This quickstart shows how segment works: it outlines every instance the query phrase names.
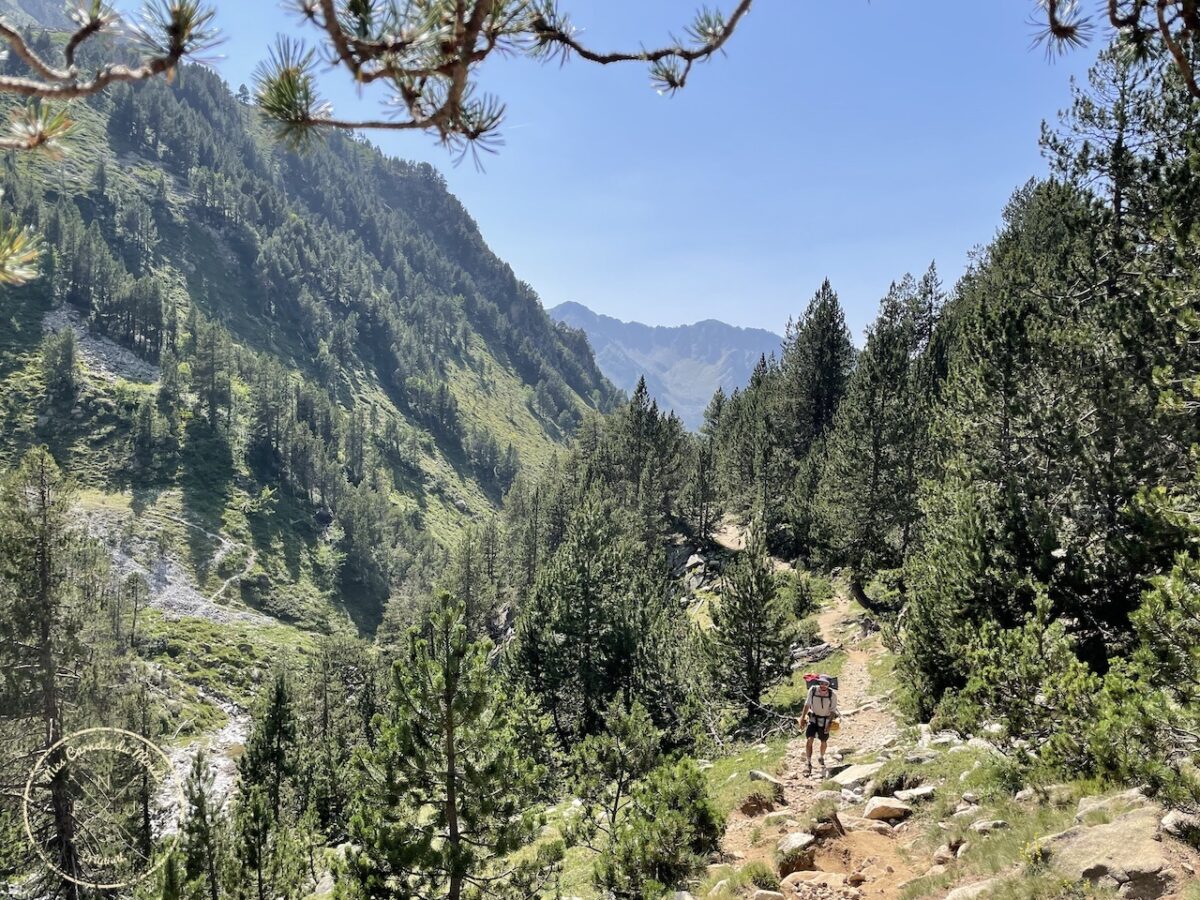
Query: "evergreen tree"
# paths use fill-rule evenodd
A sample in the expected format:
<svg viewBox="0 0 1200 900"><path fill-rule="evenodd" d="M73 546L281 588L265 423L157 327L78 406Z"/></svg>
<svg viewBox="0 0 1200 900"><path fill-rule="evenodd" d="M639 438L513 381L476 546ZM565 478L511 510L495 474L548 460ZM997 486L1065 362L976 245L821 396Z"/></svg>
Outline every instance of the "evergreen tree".
<svg viewBox="0 0 1200 900"><path fill-rule="evenodd" d="M757 525L751 529L746 547L725 579L725 589L713 612L713 642L714 662L719 672L719 680L729 700L744 706L747 716L752 717L762 711L761 701L764 692L788 671L792 631L788 613L777 599L775 582L761 526Z"/></svg>
<svg viewBox="0 0 1200 900"><path fill-rule="evenodd" d="M196 754L185 787L186 812L181 825L180 843L184 862L184 874L190 887L207 900L219 900L221 893L221 872L223 865L224 841L223 832L224 826L219 802L213 793L213 779L209 771L207 755L202 749Z"/></svg>
<svg viewBox="0 0 1200 900"><path fill-rule="evenodd" d="M375 747L360 754L360 783L351 820L351 839L357 848L349 856L349 870L360 895L371 898L441 896L454 900L480 889L494 890L511 875L511 866L498 864L535 835L540 823L534 807L545 772L521 751L519 712L486 662L490 646L469 640L463 605L443 593L426 629L410 632L405 657L394 664L392 705Z"/></svg>

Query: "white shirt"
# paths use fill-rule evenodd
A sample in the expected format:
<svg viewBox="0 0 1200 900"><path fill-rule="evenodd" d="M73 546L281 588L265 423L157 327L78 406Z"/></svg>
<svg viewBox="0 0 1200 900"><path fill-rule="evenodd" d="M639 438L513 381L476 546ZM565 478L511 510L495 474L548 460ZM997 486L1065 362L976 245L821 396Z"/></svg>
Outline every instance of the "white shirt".
<svg viewBox="0 0 1200 900"><path fill-rule="evenodd" d="M814 685L808 690L807 703L810 714L822 718L831 718L837 716L837 692L830 687L828 694L823 696L818 691L818 687Z"/></svg>

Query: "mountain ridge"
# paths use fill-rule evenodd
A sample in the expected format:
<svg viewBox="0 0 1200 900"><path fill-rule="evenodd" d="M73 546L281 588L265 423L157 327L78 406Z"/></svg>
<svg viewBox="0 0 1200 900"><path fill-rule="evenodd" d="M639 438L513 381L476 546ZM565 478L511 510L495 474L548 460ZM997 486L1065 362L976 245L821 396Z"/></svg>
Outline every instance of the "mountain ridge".
<svg viewBox="0 0 1200 900"><path fill-rule="evenodd" d="M727 392L745 385L758 359L778 351L783 338L769 330L736 326L711 318L688 324L666 326L624 321L595 311L575 301L566 301L546 310L553 320L586 334L599 367L608 379L630 394L641 377L645 377L649 392L662 406L674 410L689 429L697 430L702 423L704 410L718 386Z"/></svg>

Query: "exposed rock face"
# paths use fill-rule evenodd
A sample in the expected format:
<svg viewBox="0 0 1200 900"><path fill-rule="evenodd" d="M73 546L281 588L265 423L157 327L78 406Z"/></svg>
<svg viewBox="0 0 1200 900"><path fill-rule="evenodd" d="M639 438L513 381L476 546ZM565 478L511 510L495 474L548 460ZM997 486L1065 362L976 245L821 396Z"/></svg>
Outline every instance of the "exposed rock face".
<svg viewBox="0 0 1200 900"><path fill-rule="evenodd" d="M1090 814L1097 813L1111 815L1123 813L1131 809L1144 807L1150 802L1140 788L1135 788L1115 795L1105 796L1082 797L1079 801L1075 817L1076 823L1082 823Z"/></svg>
<svg viewBox="0 0 1200 900"><path fill-rule="evenodd" d="M1121 896L1137 900L1151 900L1162 896L1172 889L1175 879L1159 837L1160 810L1153 808L1140 808L1123 814L1108 824L1092 826L1078 825L1047 840L1052 865L1070 878L1090 881L1100 887L1118 890Z"/></svg>

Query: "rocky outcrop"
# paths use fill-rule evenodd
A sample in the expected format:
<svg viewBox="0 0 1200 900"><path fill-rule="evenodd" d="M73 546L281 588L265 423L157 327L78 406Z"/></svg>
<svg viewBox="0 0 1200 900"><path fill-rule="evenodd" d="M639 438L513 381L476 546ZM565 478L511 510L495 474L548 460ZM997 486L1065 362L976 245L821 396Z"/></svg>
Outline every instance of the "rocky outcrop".
<svg viewBox="0 0 1200 900"><path fill-rule="evenodd" d="M1176 878L1159 837L1161 810L1148 807L1126 812L1107 824L1089 826L1079 825L1048 838L1045 843L1052 865L1069 878L1089 881L1099 887L1117 890L1121 896L1137 900L1151 900L1162 896L1172 889Z"/></svg>

